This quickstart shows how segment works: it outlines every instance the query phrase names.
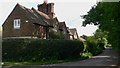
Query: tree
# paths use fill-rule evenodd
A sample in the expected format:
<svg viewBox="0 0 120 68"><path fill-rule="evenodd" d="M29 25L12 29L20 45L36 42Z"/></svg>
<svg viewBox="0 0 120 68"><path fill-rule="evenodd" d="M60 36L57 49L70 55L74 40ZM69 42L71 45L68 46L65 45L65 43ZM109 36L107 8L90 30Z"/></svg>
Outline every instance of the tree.
<svg viewBox="0 0 120 68"><path fill-rule="evenodd" d="M120 29L119 31L120 27L119 24L120 26L119 19L120 21L120 17L119 14L120 16L120 11L119 6L120 8L120 2L100 2L98 3L97 4L97 5L92 7L90 11L89 11L87 15L83 15L82 18L84 19L83 26L87 26L85 25L90 24L98 25L101 30L103 31L107 31L108 33L108 39L109 43L111 43L113 47L117 49L118 50L120 50L120 34L119 36L120 32Z"/></svg>
<svg viewBox="0 0 120 68"><path fill-rule="evenodd" d="M108 32L100 30L102 29L97 29L94 35L97 41L101 48L102 46L103 50L105 46L106 47L108 44L108 39L107 41L108 33Z"/></svg>

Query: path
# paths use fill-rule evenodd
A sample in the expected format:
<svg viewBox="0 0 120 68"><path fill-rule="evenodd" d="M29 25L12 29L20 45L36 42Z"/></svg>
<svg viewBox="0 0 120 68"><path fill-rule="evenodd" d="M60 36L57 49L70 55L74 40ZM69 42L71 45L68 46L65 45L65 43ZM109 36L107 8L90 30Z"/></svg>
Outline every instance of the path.
<svg viewBox="0 0 120 68"><path fill-rule="evenodd" d="M15 67L2 67L5 68L51 68L49 67L54 68L52 67L57 68L58 68L62 66L62 67L67 68L65 67L70 68L68 67L73 68L78 67L79 68L80 67L85 68L90 66L94 66L91 68L95 67L96 68L97 65L97 68L99 68L100 67L101 68L100 66L104 66L102 67L103 68L103 67L106 68L120 68L120 64L119 67L116 67L118 63L118 58L119 60L118 54L115 50L114 52L111 47L107 47L103 52L103 53L100 54L100 55L92 57L91 59L83 60L82 61L70 62L58 64L46 65L31 66L27 66ZM106 66L110 66L111 67L106 67ZM84 67L85 66L87 67Z"/></svg>

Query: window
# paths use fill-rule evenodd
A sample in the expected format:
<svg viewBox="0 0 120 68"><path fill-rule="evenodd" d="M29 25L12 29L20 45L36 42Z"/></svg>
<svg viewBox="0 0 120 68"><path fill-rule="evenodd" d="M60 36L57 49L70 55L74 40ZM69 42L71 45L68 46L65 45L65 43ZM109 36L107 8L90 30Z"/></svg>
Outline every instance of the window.
<svg viewBox="0 0 120 68"><path fill-rule="evenodd" d="M20 29L20 22L21 24L20 20L21 19L14 19L14 29Z"/></svg>

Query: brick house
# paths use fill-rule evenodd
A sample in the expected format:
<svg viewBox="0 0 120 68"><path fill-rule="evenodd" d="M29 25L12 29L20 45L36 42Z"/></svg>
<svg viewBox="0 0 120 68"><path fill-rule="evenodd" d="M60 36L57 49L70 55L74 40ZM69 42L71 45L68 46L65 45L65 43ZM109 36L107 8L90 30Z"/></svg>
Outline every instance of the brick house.
<svg viewBox="0 0 120 68"><path fill-rule="evenodd" d="M2 31L3 38L10 37L38 37L42 39L46 39L49 38L49 32L52 30L56 32L58 32L64 34L65 39L69 39L70 35L69 37L69 30L68 30L66 25L65 22L59 22L57 18L58 17L54 17L55 13L54 12L54 3L50 3L44 2L43 4L39 4L38 6L38 10L37 10L33 8L30 9L23 6L19 4L18 3L10 14L5 21L2 26L3 28L3 33Z"/></svg>

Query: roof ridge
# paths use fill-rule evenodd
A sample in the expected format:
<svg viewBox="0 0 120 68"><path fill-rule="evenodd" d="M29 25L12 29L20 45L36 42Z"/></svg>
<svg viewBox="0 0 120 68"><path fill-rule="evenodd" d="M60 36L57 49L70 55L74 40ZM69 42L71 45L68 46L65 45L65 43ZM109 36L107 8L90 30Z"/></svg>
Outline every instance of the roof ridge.
<svg viewBox="0 0 120 68"><path fill-rule="evenodd" d="M22 8L22 9L27 10L25 9L30 10L31 10L31 9L24 6L18 3L16 4Z"/></svg>

